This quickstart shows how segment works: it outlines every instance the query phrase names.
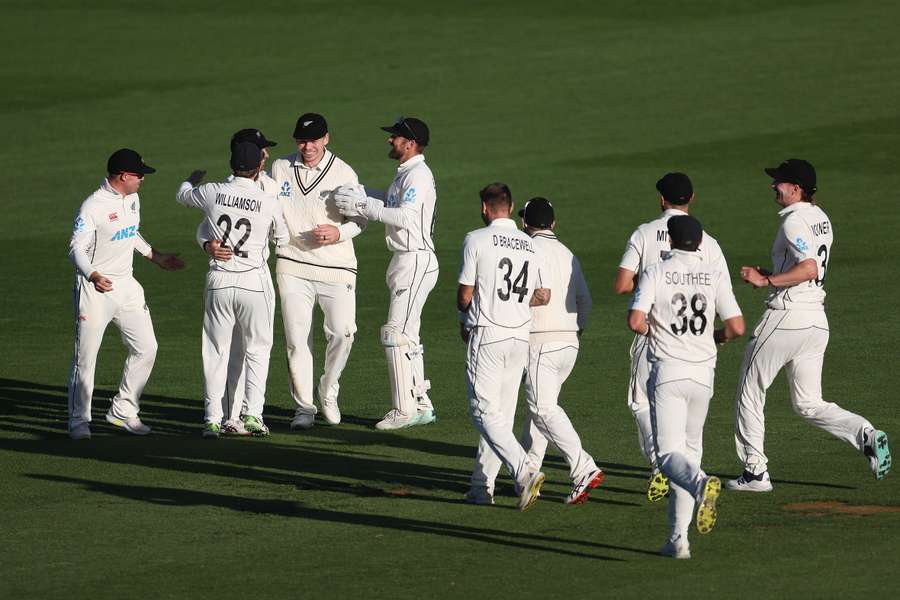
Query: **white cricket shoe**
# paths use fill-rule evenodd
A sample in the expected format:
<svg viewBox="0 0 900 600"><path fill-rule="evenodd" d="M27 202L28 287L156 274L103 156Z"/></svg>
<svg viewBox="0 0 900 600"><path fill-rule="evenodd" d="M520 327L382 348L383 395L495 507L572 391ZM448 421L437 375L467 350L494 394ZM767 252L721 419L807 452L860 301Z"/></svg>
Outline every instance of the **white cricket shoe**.
<svg viewBox="0 0 900 600"><path fill-rule="evenodd" d="M74 440L91 439L91 434L90 427L89 423L82 423L69 431L70 438Z"/></svg>
<svg viewBox="0 0 900 600"><path fill-rule="evenodd" d="M522 488L519 495L518 509L522 512L527 511L535 502L540 495L540 490L545 480L545 476L542 472L534 471L528 474L525 485Z"/></svg>
<svg viewBox="0 0 900 600"><path fill-rule="evenodd" d="M330 425L338 425L341 420L341 413L336 398L330 397L325 397L320 400L322 414L326 422Z"/></svg>
<svg viewBox="0 0 900 600"><path fill-rule="evenodd" d="M569 496L564 501L566 505L576 505L585 503L591 490L600 485L604 479L604 472L598 468L581 478L574 484L573 489Z"/></svg>
<svg viewBox="0 0 900 600"><path fill-rule="evenodd" d="M672 539L668 540L664 546L660 550L660 555L667 556L677 559L690 559L691 556L687 539L683 535L679 535Z"/></svg>
<svg viewBox="0 0 900 600"><path fill-rule="evenodd" d="M309 429L313 427L315 418L315 415L301 412L296 412L294 417L290 425L290 430Z"/></svg>
<svg viewBox="0 0 900 600"><path fill-rule="evenodd" d="M223 425L221 431L222 434L230 436L248 436L252 435L251 432L246 429L244 422L240 419L229 419Z"/></svg>
<svg viewBox="0 0 900 600"><path fill-rule="evenodd" d="M382 420L375 424L375 428L379 430L392 430L406 428L410 427L416 424L418 420L418 414L407 415L397 409L391 409Z"/></svg>
<svg viewBox="0 0 900 600"><path fill-rule="evenodd" d="M470 504L481 505L494 505L494 500L492 492L485 486L472 486L465 495L465 501Z"/></svg>
<svg viewBox="0 0 900 600"><path fill-rule="evenodd" d="M115 416L111 412L107 412L105 417L107 422L117 427L121 428L134 435L146 435L151 432L151 428L141 422L140 418L136 416L126 419L121 419Z"/></svg>
<svg viewBox="0 0 900 600"><path fill-rule="evenodd" d="M762 492L769 492L774 489L767 471L755 476L745 470L739 478L727 481L726 485L726 489L733 491Z"/></svg>

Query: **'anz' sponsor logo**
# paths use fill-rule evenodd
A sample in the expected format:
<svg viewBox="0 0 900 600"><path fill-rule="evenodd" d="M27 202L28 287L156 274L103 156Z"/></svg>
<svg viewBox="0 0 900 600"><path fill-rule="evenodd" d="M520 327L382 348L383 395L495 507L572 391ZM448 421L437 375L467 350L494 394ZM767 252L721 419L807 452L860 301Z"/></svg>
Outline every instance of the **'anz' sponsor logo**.
<svg viewBox="0 0 900 600"><path fill-rule="evenodd" d="M284 181L281 186L281 189L279 193L279 197L292 197L292 192L290 182Z"/></svg>
<svg viewBox="0 0 900 600"><path fill-rule="evenodd" d="M110 241L115 241L127 239L135 236L137 232L137 226L133 225L119 230L112 236Z"/></svg>

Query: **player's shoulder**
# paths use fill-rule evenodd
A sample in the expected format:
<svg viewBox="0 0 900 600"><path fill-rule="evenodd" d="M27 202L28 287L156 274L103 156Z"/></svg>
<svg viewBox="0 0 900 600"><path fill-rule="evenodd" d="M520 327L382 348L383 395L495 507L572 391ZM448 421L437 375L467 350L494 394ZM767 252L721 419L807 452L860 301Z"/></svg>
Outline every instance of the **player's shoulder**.
<svg viewBox="0 0 900 600"><path fill-rule="evenodd" d="M274 178L276 176L276 172L280 172L288 169L297 161L298 156L297 152L292 154L283 156L276 159L271 163L271 172Z"/></svg>
<svg viewBox="0 0 900 600"><path fill-rule="evenodd" d="M345 161L332 152L332 164L331 169L335 169L335 173L343 177L349 176L352 177L357 177L355 170Z"/></svg>

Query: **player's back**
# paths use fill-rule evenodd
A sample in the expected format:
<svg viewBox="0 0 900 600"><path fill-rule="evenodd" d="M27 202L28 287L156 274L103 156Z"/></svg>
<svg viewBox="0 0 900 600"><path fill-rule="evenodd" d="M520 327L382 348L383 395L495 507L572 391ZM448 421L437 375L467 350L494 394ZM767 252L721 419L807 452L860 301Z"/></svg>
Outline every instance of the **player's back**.
<svg viewBox="0 0 900 600"><path fill-rule="evenodd" d="M460 283L476 287L469 313L469 325L476 327L498 328L523 331L526 341L531 320L530 300L535 289L541 287L543 260L532 239L517 228L513 219L496 219L487 227L471 232L466 236L463 247L463 264L460 275Z"/></svg>
<svg viewBox="0 0 900 600"><path fill-rule="evenodd" d="M542 231L535 234L532 238L538 251L543 254L544 264L542 287L551 289L551 298L547 305L534 307L532 311L533 319L531 326L531 332L544 332L555 331L576 332L583 327L579 323L579 316L586 320L591 304L591 298L578 259L551 231Z"/></svg>
<svg viewBox="0 0 900 600"><path fill-rule="evenodd" d="M639 274L648 267L659 262L664 259L671 249L667 227L668 221L671 217L687 214L679 209L666 209L658 218L643 224L638 227L629 239L626 249L619 266ZM704 231L703 238L697 251L704 261L714 265L721 263L721 269L727 273L727 267L722 250L715 238Z"/></svg>

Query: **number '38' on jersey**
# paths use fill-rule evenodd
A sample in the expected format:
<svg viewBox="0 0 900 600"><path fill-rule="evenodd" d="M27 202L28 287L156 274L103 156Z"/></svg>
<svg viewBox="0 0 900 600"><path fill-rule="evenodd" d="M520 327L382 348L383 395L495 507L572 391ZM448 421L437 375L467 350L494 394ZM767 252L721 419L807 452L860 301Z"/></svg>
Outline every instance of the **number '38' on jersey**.
<svg viewBox="0 0 900 600"><path fill-rule="evenodd" d="M640 277L630 308L648 314L650 326L649 357L651 362L677 362L698 366L714 368L716 360L716 347L713 337L714 323L717 313L722 321L742 315L734 295L727 273L703 260L693 252L673 250L664 260L647 268Z"/></svg>
<svg viewBox="0 0 900 600"><path fill-rule="evenodd" d="M517 228L513 219L495 219L487 227L468 233L463 244L462 263L458 280L459 284L474 286L474 293L466 325L473 327L494 327L523 330L527 338L532 316L529 303L534 290L542 287L542 270L544 266L544 257L529 236Z"/></svg>

